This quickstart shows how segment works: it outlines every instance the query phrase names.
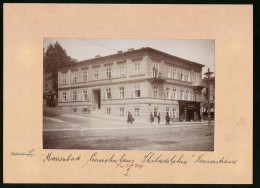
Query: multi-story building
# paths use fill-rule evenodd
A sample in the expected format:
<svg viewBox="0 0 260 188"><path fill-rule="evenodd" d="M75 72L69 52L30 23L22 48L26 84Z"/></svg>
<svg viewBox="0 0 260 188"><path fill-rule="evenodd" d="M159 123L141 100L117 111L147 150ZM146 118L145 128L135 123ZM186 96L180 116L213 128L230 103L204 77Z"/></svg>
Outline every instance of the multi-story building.
<svg viewBox="0 0 260 188"><path fill-rule="evenodd" d="M58 71L58 106L76 111L105 114L112 116L127 117L127 113L130 112L137 119L149 121L151 112L156 117L159 112L162 120L168 112L173 121L194 121L199 120L200 116L201 91L202 68L204 65L189 61L157 50L148 47L135 50L131 49L125 52L120 51L116 54L102 57L98 56L92 59L87 60L60 67Z"/></svg>

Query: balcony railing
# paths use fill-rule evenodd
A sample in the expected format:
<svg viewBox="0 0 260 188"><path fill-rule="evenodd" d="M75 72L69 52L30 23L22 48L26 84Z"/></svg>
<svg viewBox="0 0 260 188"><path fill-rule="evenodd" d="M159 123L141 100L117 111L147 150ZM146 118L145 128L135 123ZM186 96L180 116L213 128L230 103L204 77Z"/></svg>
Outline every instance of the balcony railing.
<svg viewBox="0 0 260 188"><path fill-rule="evenodd" d="M162 78L162 73L157 71L153 71L153 78Z"/></svg>

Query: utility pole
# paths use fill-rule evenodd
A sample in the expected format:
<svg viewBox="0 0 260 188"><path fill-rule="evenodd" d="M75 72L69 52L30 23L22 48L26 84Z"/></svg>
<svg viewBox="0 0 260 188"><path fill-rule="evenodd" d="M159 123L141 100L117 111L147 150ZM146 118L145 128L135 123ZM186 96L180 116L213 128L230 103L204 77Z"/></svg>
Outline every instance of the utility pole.
<svg viewBox="0 0 260 188"><path fill-rule="evenodd" d="M208 68L208 72L204 73L205 77L206 75L206 79L205 79L207 83L208 89L208 126L210 126L210 76L214 73L209 71L211 70Z"/></svg>

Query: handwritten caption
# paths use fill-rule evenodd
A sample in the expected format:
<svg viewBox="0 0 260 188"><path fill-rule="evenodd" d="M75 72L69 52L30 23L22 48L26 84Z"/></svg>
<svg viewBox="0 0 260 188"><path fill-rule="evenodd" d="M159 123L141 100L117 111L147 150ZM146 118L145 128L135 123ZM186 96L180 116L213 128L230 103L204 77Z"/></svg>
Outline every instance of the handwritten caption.
<svg viewBox="0 0 260 188"><path fill-rule="evenodd" d="M237 165L238 161L233 159L226 159L225 157L221 157L212 159L206 153L202 154L187 155L183 154L179 155L173 154L169 156L164 155L160 153L153 152L149 152L143 156L138 160L129 157L124 153L119 155L113 154L108 157L104 157L101 153L94 152L89 156L84 156L80 155L74 156L73 154L69 154L66 156L55 155L52 151L43 157L43 163L52 162L80 162L81 168L85 168L92 163L99 164L111 164L116 169L123 169L124 176L130 177L130 171L135 170L142 170L147 166L152 164L157 165L157 164L176 165L180 165L185 166L189 164L199 164L218 165L222 164L227 165Z"/></svg>
<svg viewBox="0 0 260 188"><path fill-rule="evenodd" d="M224 157L217 157L213 159L208 155L206 153L202 154L198 154L188 155L182 154L178 155L174 154L168 155L164 155L160 153L152 152L147 153L138 160L128 157L126 153L115 155L117 154L113 154L108 157L104 157L101 153L94 152L89 156L75 155L71 154L63 155L57 155L52 152L50 152L43 156L43 163L54 162L79 162L81 167L84 168L91 163L100 164L112 164L112 167L116 169L123 169L124 176L129 177L131 169L138 170L142 170L147 166L151 164L158 165L156 164L179 165L185 166L189 164L196 164L219 165L237 165L238 161L234 159L228 159ZM35 154L33 149L23 152L11 152L10 155L14 157L20 156L27 157L33 157Z"/></svg>

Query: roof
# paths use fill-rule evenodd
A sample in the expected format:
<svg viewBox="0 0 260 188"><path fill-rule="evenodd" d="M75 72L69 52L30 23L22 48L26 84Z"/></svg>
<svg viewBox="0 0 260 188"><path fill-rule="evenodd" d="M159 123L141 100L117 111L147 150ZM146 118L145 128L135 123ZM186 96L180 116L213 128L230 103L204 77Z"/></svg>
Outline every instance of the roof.
<svg viewBox="0 0 260 188"><path fill-rule="evenodd" d="M191 61L175 56L158 50L148 47L144 47L139 49L127 51L120 53L118 53L110 55L97 58L94 58L86 60L80 61L73 63L74 66L77 65L94 62L98 62L103 61L110 59L123 57L127 57L138 53L148 53L155 54L167 57L170 59L181 61L187 63L191 65L200 66L198 67L203 67L206 65L201 64ZM69 64L61 66L61 67L65 67L70 66L72 65Z"/></svg>

